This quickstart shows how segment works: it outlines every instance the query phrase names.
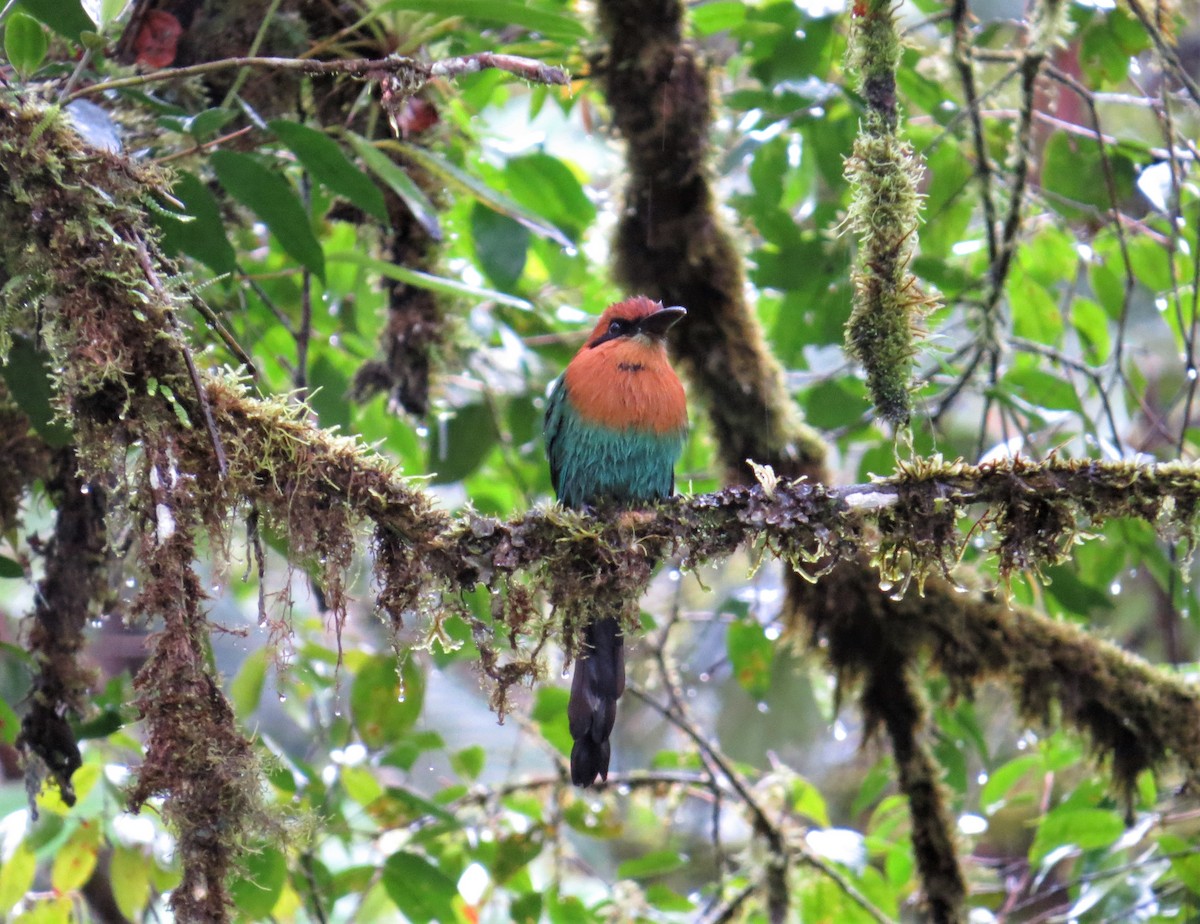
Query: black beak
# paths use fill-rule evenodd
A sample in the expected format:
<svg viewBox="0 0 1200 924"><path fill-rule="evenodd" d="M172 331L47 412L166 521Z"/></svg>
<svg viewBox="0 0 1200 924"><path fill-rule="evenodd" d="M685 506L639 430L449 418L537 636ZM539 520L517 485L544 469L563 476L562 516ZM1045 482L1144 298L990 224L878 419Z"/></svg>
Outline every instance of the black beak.
<svg viewBox="0 0 1200 924"><path fill-rule="evenodd" d="M662 308L643 318L638 324L639 332L660 337L664 336L670 328L687 314L686 308L678 306Z"/></svg>

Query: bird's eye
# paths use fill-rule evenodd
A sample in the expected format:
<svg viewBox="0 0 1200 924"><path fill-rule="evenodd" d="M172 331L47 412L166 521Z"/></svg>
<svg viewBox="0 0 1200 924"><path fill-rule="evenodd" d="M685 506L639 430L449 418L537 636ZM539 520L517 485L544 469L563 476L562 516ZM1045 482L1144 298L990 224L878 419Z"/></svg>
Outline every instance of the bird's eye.
<svg viewBox="0 0 1200 924"><path fill-rule="evenodd" d="M608 333L615 336L624 333L626 329L626 322L619 320L615 320L610 323L608 330Z"/></svg>

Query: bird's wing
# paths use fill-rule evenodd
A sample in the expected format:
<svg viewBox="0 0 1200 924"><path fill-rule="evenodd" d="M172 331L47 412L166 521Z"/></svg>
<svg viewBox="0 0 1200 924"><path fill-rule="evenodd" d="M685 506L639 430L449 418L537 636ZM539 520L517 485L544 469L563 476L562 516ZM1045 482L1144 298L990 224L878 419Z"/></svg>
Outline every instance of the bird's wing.
<svg viewBox="0 0 1200 924"><path fill-rule="evenodd" d="M556 495L560 494L560 483L562 447L559 443L563 433L564 423L566 386L561 376L551 384L544 421L543 431L552 482Z"/></svg>

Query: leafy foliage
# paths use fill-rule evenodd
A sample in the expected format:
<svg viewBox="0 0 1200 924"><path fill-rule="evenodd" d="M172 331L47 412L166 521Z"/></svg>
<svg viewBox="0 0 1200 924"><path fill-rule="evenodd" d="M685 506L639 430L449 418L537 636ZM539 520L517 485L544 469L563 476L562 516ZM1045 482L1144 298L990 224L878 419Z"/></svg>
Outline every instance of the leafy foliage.
<svg viewBox="0 0 1200 924"><path fill-rule="evenodd" d="M181 27L178 46L153 30L174 5L22 1L3 7L5 103L42 113L29 150L0 145L1 195L24 208L40 192L10 184L6 161L41 157L55 172L56 102L83 143L120 136L173 275L113 279L132 245L128 227L98 220L56 232L79 245L71 260L146 304L165 297L180 320L155 333L163 351L184 324L195 364L243 377L277 414L252 479L296 499L300 521L219 485L215 471L178 472L153 442L109 446L107 433L69 427L65 395L85 393L116 421L152 401L202 443L209 428L187 378L139 380L124 356L96 355L94 377L55 364L63 345L44 335L46 281L17 270L44 241L24 228L0 228L5 392L0 421L12 485L0 487L0 575L7 597L0 637L0 915L22 922L113 919L149 920L179 894L198 853L230 849L229 913L243 920L772 920L784 907L807 921L877 921L911 916L932 890L905 757L879 747L845 695L894 626L848 640L865 652L835 675L793 649L807 637L781 610L789 580L760 546L696 573L669 561L649 589L615 742L615 784L597 793L571 791L562 768L570 746L560 669L575 640L566 615L509 574L432 600L415 578L399 604L357 562L418 574L385 528L369 538L326 487L340 472L272 467L266 450L301 442L308 421L356 437L482 534L552 495L539 434L545 388L578 346L590 315L623 294L608 273L627 171L600 80L614 61L581 5L563 0L388 0L358 3L345 21L285 0L240 19L210 3ZM794 401L829 449L829 479L848 484L895 472L950 483L940 459L1124 460L1138 476L1196 454L1196 187L1190 176L1200 101L1165 32L1139 6L1043 3L977 21L926 2L905 22L892 102L917 163L923 224L901 228L889 272L925 295L910 385L912 420L898 445L872 413L862 371L843 354L857 256L879 260L844 232L848 217L870 224L873 157L862 154L857 194L843 172L873 98L844 64L863 5L837 11L780 0L708 0L687 9L684 38L712 62L711 182L736 233L754 313ZM912 703L959 851L973 920L1182 920L1200 905L1191 783L1168 765L1130 775L1118 722L1107 733L1066 679L1034 663L1013 672L1016 698L975 681L1000 674L963 632L874 698ZM1196 589L1188 571L1195 516L1129 478L1122 520L1096 500L1047 487L1023 506L1033 525L983 514L960 494L876 517L882 592L919 611L918 584L946 569L968 598L1047 614L1055 641L1103 636L1164 667L1162 676L1098 658L1098 679L1165 713L1194 677ZM99 672L71 674L59 711L82 759L66 791L48 781L28 807L13 746L57 656L34 619L63 541L61 472L95 471L98 458L120 463L81 485L109 497L105 558L78 562L99 587L80 625ZM176 788L152 785L154 723L177 707L168 685L146 687L144 637L185 625L191 669L178 685L218 676L246 746L220 783L212 830L189 829ZM380 101L378 78L211 63L258 54L328 63L395 53L430 62L499 53L569 70L570 87L521 82L505 69L462 70ZM691 495L722 484L720 432L699 405L676 484ZM156 551L176 528L204 540L179 568L179 608L157 597ZM229 501L247 528L163 515L200 497ZM169 53L191 76L118 82ZM803 572L824 565L779 541L769 548ZM896 649L941 623L914 618ZM194 746L200 766L224 745L215 737ZM332 441L347 469L365 450ZM552 512L577 539L594 527ZM1036 478L1018 465L1001 486ZM125 812L132 784L146 806Z"/></svg>

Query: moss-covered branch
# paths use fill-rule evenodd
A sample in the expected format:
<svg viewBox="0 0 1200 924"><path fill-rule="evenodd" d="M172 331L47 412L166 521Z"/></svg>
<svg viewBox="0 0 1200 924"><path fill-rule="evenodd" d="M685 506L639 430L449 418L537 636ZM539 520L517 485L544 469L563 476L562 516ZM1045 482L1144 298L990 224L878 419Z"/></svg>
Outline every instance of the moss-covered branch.
<svg viewBox="0 0 1200 924"><path fill-rule="evenodd" d="M866 106L851 156L846 160L845 173L852 187L852 202L847 223L859 235L860 247L854 276L854 308L846 330L848 352L866 368L869 389L878 413L895 427L907 423L910 414L909 381L914 352L913 329L929 300L908 268L916 247L920 198L916 189L921 169L911 147L901 136L896 93L896 71L902 51L892 0L862 0L856 3L849 48L849 63L858 76L858 85Z"/></svg>
<svg viewBox="0 0 1200 924"><path fill-rule="evenodd" d="M137 605L168 628L137 682L151 746L134 794L168 793L173 821L185 832L186 877L208 889L237 849L241 831L235 826L215 840L194 840L209 830L215 804L247 817L255 807L249 753L202 653L207 628L191 562L198 528L218 538L251 506L289 537L295 557L322 569L334 610L344 610L339 584L364 521L377 529L380 603L397 617L428 611L437 599L481 582L502 590L527 573L564 603L596 596L598 571L621 578L605 582L605 592L627 596L642 588L660 557L675 552L691 567L757 540L818 581L799 601L836 671L844 677L876 675L883 646L904 664L930 657L962 694L990 676L1010 682L1027 717L1045 720L1056 707L1067 722L1088 732L1126 790L1138 772L1176 758L1192 775L1200 771L1200 693L1072 626L1006 604L989 590L956 593L940 575L957 559L962 541L959 518L970 515L990 527L1002 568L1035 567L1059 560L1087 529L1112 516L1149 519L1169 535L1192 535L1200 488L1200 470L1181 465L1147 466L1056 461L975 467L928 461L877 484L835 490L807 482L727 489L620 518L593 517L551 508L506 522L469 515L456 519L436 510L422 491L357 442L316 429L294 405L254 397L242 383L227 376L200 376L228 465L222 477L188 365L175 311L189 302L145 222L142 198L153 194L160 179L115 156L87 150L53 117L0 95L0 229L0 259L9 280L0 309L4 332L40 330L52 360L62 412L74 429L83 475L122 471L131 446L139 446L139 467L123 486L142 533L142 564L150 579ZM876 558L890 580L912 573L927 579L926 593L892 601L878 590L879 574L863 564ZM207 748L188 746L177 717L205 712ZM544 626L520 628L523 594L515 593L510 630L545 634ZM529 675L525 666L493 665L501 685Z"/></svg>

